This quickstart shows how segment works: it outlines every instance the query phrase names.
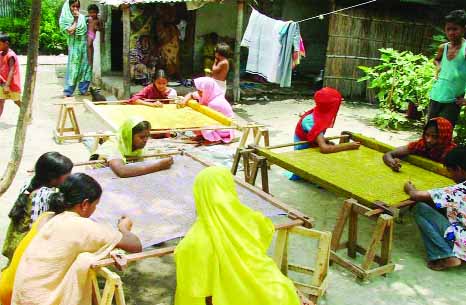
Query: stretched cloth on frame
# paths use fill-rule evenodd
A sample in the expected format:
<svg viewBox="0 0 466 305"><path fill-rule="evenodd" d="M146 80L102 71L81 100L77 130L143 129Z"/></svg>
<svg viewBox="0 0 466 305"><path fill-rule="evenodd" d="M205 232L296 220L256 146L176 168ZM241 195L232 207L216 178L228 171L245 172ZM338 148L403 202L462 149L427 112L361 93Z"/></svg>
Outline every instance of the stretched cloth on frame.
<svg viewBox="0 0 466 305"><path fill-rule="evenodd" d="M183 129L208 127L227 126L231 126L231 120L211 109L207 109L200 105L196 110L190 107L176 108L176 104L165 104L162 108L158 108L141 105L94 105L94 108L98 115L111 126L114 130L118 130L119 126L129 117L134 116L139 116L150 122L153 130Z"/></svg>
<svg viewBox="0 0 466 305"><path fill-rule="evenodd" d="M448 178L406 162L402 162L401 172L395 173L382 161L383 153L376 150L361 146L359 150L346 151L330 154L323 154L316 148L280 153L276 153L266 149L260 149L260 155L264 156L272 162L304 178L340 195L356 199L363 204L370 204L376 201L381 201L389 205L395 205L410 198L403 191L404 182L412 181L418 189L426 190L444 187L455 183Z"/></svg>
<svg viewBox="0 0 466 305"><path fill-rule="evenodd" d="M89 170L85 172L95 178L102 186L103 192L100 202L91 218L100 223L106 223L116 227L118 219L123 215L130 217L134 223L132 231L141 239L144 248L182 236L187 232L195 220L196 216L192 189L195 176L206 166L186 156L174 156L174 163L170 169L142 176L129 178L119 178L108 168ZM269 217L285 214L284 211L273 206L269 202L242 186L237 184L237 191L241 202Z"/></svg>

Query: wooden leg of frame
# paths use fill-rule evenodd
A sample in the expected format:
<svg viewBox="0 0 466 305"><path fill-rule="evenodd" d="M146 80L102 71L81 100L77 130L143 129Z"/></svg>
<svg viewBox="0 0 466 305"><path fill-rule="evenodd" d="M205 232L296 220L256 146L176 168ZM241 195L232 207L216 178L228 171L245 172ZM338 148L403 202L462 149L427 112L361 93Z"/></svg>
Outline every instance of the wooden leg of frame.
<svg viewBox="0 0 466 305"><path fill-rule="evenodd" d="M392 217L388 215L382 214L377 221L377 224L373 233L369 246L365 255L364 260L361 266L362 270L369 270L374 260L378 246L379 246L387 228L388 223Z"/></svg>
<svg viewBox="0 0 466 305"><path fill-rule="evenodd" d="M243 149L241 153L243 161L244 177L245 181L249 183L251 174L250 165L250 155L252 152L252 150L247 149Z"/></svg>
<svg viewBox="0 0 466 305"><path fill-rule="evenodd" d="M116 305L126 305L125 299L124 296L123 286L121 282L116 288L115 297Z"/></svg>
<svg viewBox="0 0 466 305"><path fill-rule="evenodd" d="M73 126L74 131L76 135L78 135L80 134L80 130L76 115L74 107L71 107L70 111L70 115Z"/></svg>
<svg viewBox="0 0 466 305"><path fill-rule="evenodd" d="M263 156L260 162L261 177L262 183L262 190L267 193L270 194L269 184L268 173L268 164L266 158L263 158Z"/></svg>
<svg viewBox="0 0 466 305"><path fill-rule="evenodd" d="M249 137L250 129L249 127L245 127L243 130L243 134L240 141L239 146L240 149L244 148L246 144L248 137Z"/></svg>
<svg viewBox="0 0 466 305"><path fill-rule="evenodd" d="M349 216L348 237L348 256L352 258L356 258L357 253L356 251L358 235L358 213L352 208Z"/></svg>
<svg viewBox="0 0 466 305"><path fill-rule="evenodd" d="M58 131L59 136L63 136L64 135L64 131L66 122L68 116L68 112L66 108L65 107L62 119L60 123L59 132Z"/></svg>
<svg viewBox="0 0 466 305"><path fill-rule="evenodd" d="M241 160L242 152L241 153L242 149L237 147L235 155L233 159L233 163L232 166L231 171L233 175L236 175L238 170L239 164Z"/></svg>
<svg viewBox="0 0 466 305"><path fill-rule="evenodd" d="M393 240L393 234L394 222L393 218L387 220L386 228L382 239L381 258L381 264L385 265L390 263L391 261L392 244Z"/></svg>
<svg viewBox="0 0 466 305"><path fill-rule="evenodd" d="M335 227L332 234L331 249L336 252L339 248L340 243L343 232L345 227L346 221L347 221L352 210L352 206L355 201L353 199L349 199L344 202L344 204L340 212Z"/></svg>
<svg viewBox="0 0 466 305"><path fill-rule="evenodd" d="M59 130L61 125L61 121L62 121L65 109L65 105L60 105L60 108L58 117L56 127L57 133Z"/></svg>
<svg viewBox="0 0 466 305"><path fill-rule="evenodd" d="M268 129L262 129L262 133L264 141L264 146L266 147L270 146L270 142L269 133Z"/></svg>
<svg viewBox="0 0 466 305"><path fill-rule="evenodd" d="M258 156L251 152L250 157L252 161L252 165L250 166L249 179L246 181L250 184L254 186L257 178L259 168L259 164L261 161Z"/></svg>
<svg viewBox="0 0 466 305"><path fill-rule="evenodd" d="M288 235L289 233L287 229L282 229L277 232L277 235L273 258L280 270L281 270L283 274L287 275L288 273Z"/></svg>

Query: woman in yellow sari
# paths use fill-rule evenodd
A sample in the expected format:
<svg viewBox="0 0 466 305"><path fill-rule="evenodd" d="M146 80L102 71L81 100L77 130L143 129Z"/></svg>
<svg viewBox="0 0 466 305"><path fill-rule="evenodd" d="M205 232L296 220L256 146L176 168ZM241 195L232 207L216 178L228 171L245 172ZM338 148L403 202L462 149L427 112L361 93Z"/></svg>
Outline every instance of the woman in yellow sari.
<svg viewBox="0 0 466 305"><path fill-rule="evenodd" d="M233 177L227 168L219 167L209 167L201 172L196 178L194 185L194 195L197 214L197 219L185 237L176 248L175 255L177 278L177 286L175 300L175 305L202 305L207 304L224 305L300 305L300 300L292 281L282 274L272 259L265 254L271 242L274 231L274 226L270 219L242 204L238 198Z"/></svg>

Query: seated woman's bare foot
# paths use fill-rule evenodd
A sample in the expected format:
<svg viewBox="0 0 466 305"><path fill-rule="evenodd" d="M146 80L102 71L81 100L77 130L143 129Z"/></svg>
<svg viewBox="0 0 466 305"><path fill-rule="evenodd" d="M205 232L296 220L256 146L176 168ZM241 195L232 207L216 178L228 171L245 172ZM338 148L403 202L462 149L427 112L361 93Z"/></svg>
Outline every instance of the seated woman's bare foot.
<svg viewBox="0 0 466 305"><path fill-rule="evenodd" d="M427 266L434 271L441 271L450 268L459 266L463 263L462 262L459 258L455 257L450 257L442 259L427 262Z"/></svg>

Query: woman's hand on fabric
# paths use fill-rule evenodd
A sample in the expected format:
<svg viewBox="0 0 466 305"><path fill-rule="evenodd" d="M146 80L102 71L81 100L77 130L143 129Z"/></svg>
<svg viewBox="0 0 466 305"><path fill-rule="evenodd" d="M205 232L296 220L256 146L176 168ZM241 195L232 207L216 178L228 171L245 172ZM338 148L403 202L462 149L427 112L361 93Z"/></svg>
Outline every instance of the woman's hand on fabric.
<svg viewBox="0 0 466 305"><path fill-rule="evenodd" d="M160 164L161 170L163 170L167 169L171 167L171 164L172 166L174 162L173 157L167 157L169 158L165 158L160 160Z"/></svg>
<svg viewBox="0 0 466 305"><path fill-rule="evenodd" d="M123 216L119 219L118 224L118 229L122 232L127 231L131 231L133 224L133 223L130 218L126 217L127 216Z"/></svg>
<svg viewBox="0 0 466 305"><path fill-rule="evenodd" d="M151 106L157 108L161 108L163 107L163 103L162 103L158 101L154 102L153 102Z"/></svg>
<svg viewBox="0 0 466 305"><path fill-rule="evenodd" d="M360 142L351 142L346 145L348 145L348 149L351 150L356 150L360 148L361 144Z"/></svg>
<svg viewBox="0 0 466 305"><path fill-rule="evenodd" d="M387 164L393 171L398 172L399 172L402 166L401 161L400 159L396 158L395 158L388 161L387 160Z"/></svg>
<svg viewBox="0 0 466 305"><path fill-rule="evenodd" d="M415 191L416 191L416 187L414 185L411 181L407 181L409 182L406 182L404 186L404 190L406 194L411 195L412 192Z"/></svg>

